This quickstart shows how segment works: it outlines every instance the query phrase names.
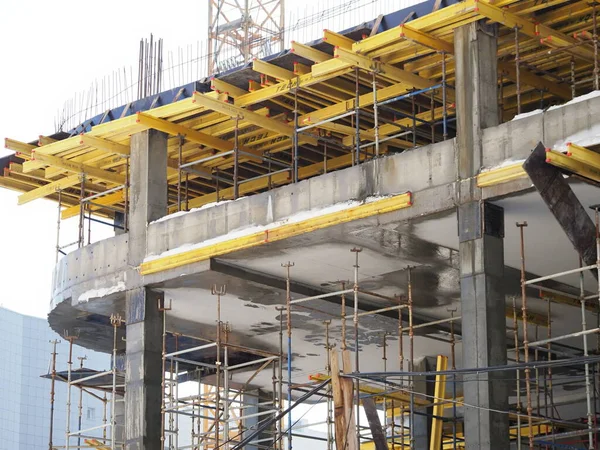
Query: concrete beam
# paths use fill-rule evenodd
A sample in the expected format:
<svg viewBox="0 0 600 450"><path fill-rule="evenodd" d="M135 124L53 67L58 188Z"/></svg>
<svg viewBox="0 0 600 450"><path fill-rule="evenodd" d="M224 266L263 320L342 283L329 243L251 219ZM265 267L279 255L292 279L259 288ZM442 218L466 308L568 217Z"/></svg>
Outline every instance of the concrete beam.
<svg viewBox="0 0 600 450"><path fill-rule="evenodd" d="M482 166L483 160L482 129L498 125L497 86L497 40L495 29L487 27L481 22L469 24L455 30L456 91L457 105L457 128L458 216L460 267L461 309L463 328L463 364L464 368L489 366L506 364L505 310L505 297L503 289L504 261L503 254L504 218L502 209L481 201L481 191L473 181ZM509 448L507 415L496 413L491 410L508 410L508 393L505 383L494 374L479 375L469 375L464 377L465 404L471 404L474 408L465 408L465 441L467 449L482 449Z"/></svg>

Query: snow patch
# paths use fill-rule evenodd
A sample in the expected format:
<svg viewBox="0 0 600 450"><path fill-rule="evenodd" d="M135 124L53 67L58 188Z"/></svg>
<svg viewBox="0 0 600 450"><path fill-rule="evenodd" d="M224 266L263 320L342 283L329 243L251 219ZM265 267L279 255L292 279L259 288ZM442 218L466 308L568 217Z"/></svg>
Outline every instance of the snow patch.
<svg viewBox="0 0 600 450"><path fill-rule="evenodd" d="M349 209L360 205L374 202L383 199L391 197L390 194L385 196L375 196L369 197L363 201L352 200L338 203L322 208L317 208L297 213L283 219L264 225L252 225L235 229L224 235L213 238L197 243L189 243L163 252L157 255L149 255L143 260L146 262L173 255L202 248L219 243L261 232L287 224L291 224L296 223L316 217Z"/></svg>
<svg viewBox="0 0 600 450"><path fill-rule="evenodd" d="M565 106L574 104L594 98L600 96L600 90L596 90L586 94L576 97L568 102L564 104L552 106L553 107L548 108L548 112L549 111L561 108Z"/></svg>
<svg viewBox="0 0 600 450"><path fill-rule="evenodd" d="M567 143L572 143L583 147L587 147L598 144L600 143L600 122L588 129L582 130L562 140L557 140L551 148L555 150L562 151L567 151Z"/></svg>
<svg viewBox="0 0 600 450"><path fill-rule="evenodd" d="M193 208L188 211L181 211L170 214L162 217L154 221L150 222L150 224L158 223L191 213L207 209L225 204L230 202L234 200L222 200L224 201L214 202L208 203L197 208ZM245 197L240 197L235 201L239 200Z"/></svg>
<svg viewBox="0 0 600 450"><path fill-rule="evenodd" d="M524 163L525 159L510 159L502 162L494 166L483 168L481 169L480 173L485 173L490 171L499 169L512 165L519 163Z"/></svg>
<svg viewBox="0 0 600 450"><path fill-rule="evenodd" d="M537 109L529 112L519 114L515 116L512 120L513 121L521 120L521 119L543 113L543 110L541 109Z"/></svg>
<svg viewBox="0 0 600 450"><path fill-rule="evenodd" d="M104 288L96 289L89 290L81 294L78 298L78 303L88 302L90 299L104 297L114 293L125 291L126 289L125 282L119 281L116 285L108 288Z"/></svg>

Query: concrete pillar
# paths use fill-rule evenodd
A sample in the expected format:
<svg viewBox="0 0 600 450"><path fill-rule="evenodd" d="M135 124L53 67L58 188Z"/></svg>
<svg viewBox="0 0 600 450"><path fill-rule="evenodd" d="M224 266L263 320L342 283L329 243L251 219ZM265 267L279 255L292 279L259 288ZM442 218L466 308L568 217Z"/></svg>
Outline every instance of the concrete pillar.
<svg viewBox="0 0 600 450"><path fill-rule="evenodd" d="M463 359L464 367L484 367L506 364L505 296L503 290L503 277L504 261L503 254L504 216L502 208L483 202L474 178L481 167L482 155L481 130L498 124L497 78L497 43L495 28L487 27L482 23L472 23L456 30L454 38L455 46L457 125L457 154L459 206L458 211ZM507 415L488 411L492 409L504 411L508 410L508 390L501 373L464 376L464 393L465 403L474 407L465 407L465 436L467 449L504 449L509 447Z"/></svg>
<svg viewBox="0 0 600 450"><path fill-rule="evenodd" d="M147 287L142 287L126 292L126 388L125 405L126 411L125 430L126 450L158 450L162 448L161 440L162 356L162 320L158 305L163 299L163 294L152 290ZM149 130L131 136L131 174L128 251L128 263L134 267L140 264L146 255L147 244L147 224L167 214L167 135L153 130ZM136 276L136 272L132 271L132 276Z"/></svg>

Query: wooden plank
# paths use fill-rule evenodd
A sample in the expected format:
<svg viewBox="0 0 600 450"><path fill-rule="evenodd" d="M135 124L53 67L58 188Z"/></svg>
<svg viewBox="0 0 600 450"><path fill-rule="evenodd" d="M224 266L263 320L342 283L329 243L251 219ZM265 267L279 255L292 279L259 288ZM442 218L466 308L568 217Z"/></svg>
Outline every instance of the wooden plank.
<svg viewBox="0 0 600 450"><path fill-rule="evenodd" d="M339 450L344 450L345 446L346 430L344 411L344 401L339 374L339 365L337 349L331 347L330 351L331 377L333 401L334 405L334 420L336 449Z"/></svg>
<svg viewBox="0 0 600 450"><path fill-rule="evenodd" d="M354 383L349 378L342 378L341 381L342 391L344 399L344 413L346 422L347 434L347 450L357 450L358 448L355 414L354 413L355 409L353 408L354 400ZM343 373L347 374L352 373L352 366L350 357L350 353L347 349L342 352Z"/></svg>
<svg viewBox="0 0 600 450"><path fill-rule="evenodd" d="M372 397L367 397L362 400L362 404L365 411L375 446L375 450L387 450L387 440L380 421L378 413L376 407L375 402Z"/></svg>
<svg viewBox="0 0 600 450"><path fill-rule="evenodd" d="M381 13L377 18L370 33L369 37L376 35L380 26L384 16Z"/></svg>

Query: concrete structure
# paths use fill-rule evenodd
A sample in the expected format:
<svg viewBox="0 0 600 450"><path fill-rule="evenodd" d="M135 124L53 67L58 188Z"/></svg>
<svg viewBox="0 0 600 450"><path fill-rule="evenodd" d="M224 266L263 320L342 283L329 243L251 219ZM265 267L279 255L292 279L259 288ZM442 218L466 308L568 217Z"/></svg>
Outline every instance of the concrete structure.
<svg viewBox="0 0 600 450"><path fill-rule="evenodd" d="M518 33L531 37L530 46L553 45L582 59L590 58L590 42L573 42L565 34L522 18L529 13L506 1L507 11L484 0L452 5L405 25L399 38L395 28L361 39L325 31L325 41L307 49L295 43L295 51L314 58L309 72L298 76L284 67L288 61L254 62L253 69L264 74L262 89L246 91L239 86L244 69L213 82L214 94L196 92L183 100L92 128L88 135L97 146L128 153L122 197L109 205L124 204L126 231L63 256L55 270L50 324L56 331L76 325L82 329L80 344L103 351L124 354L126 378L125 446L129 449L177 448L178 412L191 414L192 439L207 448L243 445L254 417L232 418L238 393L263 389L273 395L267 428L256 430L258 442L277 447L291 426L275 417L297 398L303 401L310 375L322 381L335 345L354 352L354 362L344 353L342 388L332 387L335 406L328 421L356 421L359 435L364 434L364 418L353 416L349 376L364 395L381 395L398 423L385 428L390 439L413 447L491 449L544 440L549 432L556 441L584 434L591 449L597 432L593 420L590 366L598 361L589 353L587 335L596 332L598 279L571 271L558 281L541 279L527 286L521 282L577 267L578 254L520 166L540 142L551 149L547 164L569 142L585 148L577 165L561 164L576 198L584 207L597 203L597 157L593 149L600 141L596 126L600 100L595 94L506 122L503 90L516 91L518 112L522 107ZM457 379L436 381L447 394L435 399L416 380L436 373L417 369L416 359L451 354ZM299 97L300 86L310 93L315 79L324 80L316 92L336 98L331 86L346 86L355 74L355 97L299 114L318 98ZM451 390L452 430L451 440L433 432L435 401L446 402ZM516 27L516 83L505 86L504 73L513 71L498 59ZM384 129L397 115L412 123L413 145ZM126 318L126 343L115 341L106 318L115 312ZM560 97L565 91L552 86L541 68L523 81ZM180 400L176 385L191 380L216 389ZM182 169L202 164L194 173L196 194L182 196ZM253 138L277 145L283 140L290 153L273 160L270 149L252 147ZM68 158L85 142L76 136L52 144ZM442 67L441 85L421 77L428 69L407 69L425 63ZM536 358L538 367L519 366L517 387L506 376L508 363L527 361ZM429 101L432 119L417 132L417 102ZM433 53L397 68L394 61L403 50ZM453 53L453 93L448 92L445 52ZM54 147L40 148L42 166L70 167L47 156ZM455 99L456 126L449 128L447 96ZM323 155L324 174L309 164L311 151ZM550 21L575 13L558 8L544 12ZM104 180L122 172L99 173L82 164L81 171ZM293 96L293 127L274 104L285 109ZM328 158L327 148L346 142L344 155ZM436 107L442 103L443 137L436 130ZM547 361L561 359L553 368L556 384L548 390L541 380L553 384ZM364 151L356 142L366 141L386 155ZM302 135L301 123L320 129L322 134ZM255 158L269 170L249 176ZM378 121L390 103L396 108L383 126ZM573 386L558 383L566 372L579 381ZM85 198L66 209L85 214ZM289 164L282 175L271 170L271 163ZM22 195L26 201L49 187L45 185ZM530 224L522 242L516 222ZM335 44L335 58L316 47ZM426 146L422 129L430 126L432 143ZM365 74L373 79L373 92L365 92ZM570 335L547 346L544 337ZM224 173L232 176L230 188L221 187ZM320 77L338 73L333 84ZM241 129L253 136L240 142ZM196 151L188 163L181 154ZM590 64L578 67L588 77ZM52 182L79 183L67 177ZM278 112L265 118L263 108ZM461 322L449 316L456 309Z"/></svg>
<svg viewBox="0 0 600 450"><path fill-rule="evenodd" d="M57 347L57 369L65 369L68 358L68 344L48 326L46 319L23 315L0 307L0 327L3 331L0 343L0 378L4 384L0 392L0 449L35 450L48 447L50 415L50 380L41 376L49 373L51 365L51 355L53 347L50 341L61 340ZM66 415L66 385L57 381L54 423L54 445L64 446ZM89 428L102 425L103 403L87 396L83 403L82 427ZM73 356L75 362L78 367L80 357L86 357L85 367L106 368L110 363L110 358L103 354L75 346ZM78 424L78 394L73 393L73 400L74 407L71 412L71 423Z"/></svg>

